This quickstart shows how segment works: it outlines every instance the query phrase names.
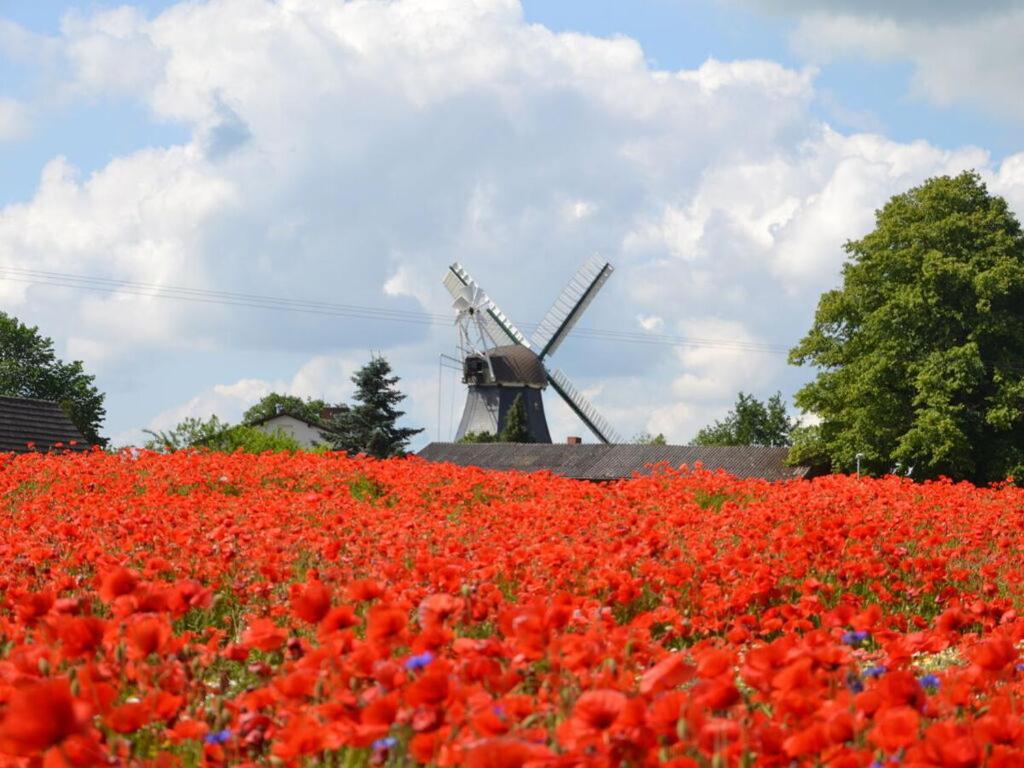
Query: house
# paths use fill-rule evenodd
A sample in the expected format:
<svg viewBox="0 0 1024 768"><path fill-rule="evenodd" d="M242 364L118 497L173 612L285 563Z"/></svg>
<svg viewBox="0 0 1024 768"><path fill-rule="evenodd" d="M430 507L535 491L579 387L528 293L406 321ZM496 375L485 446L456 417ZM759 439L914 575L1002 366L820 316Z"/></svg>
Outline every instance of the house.
<svg viewBox="0 0 1024 768"><path fill-rule="evenodd" d="M722 470L741 478L761 478L774 481L803 478L808 475L809 467L786 466L787 448L752 446L690 446L634 444L580 444L577 438L570 438L567 444L459 443L430 443L417 454L426 460L496 470L547 471L570 478L595 481L606 481L630 478L635 474L650 474L652 465L663 464L676 468L685 465L692 468L699 461L705 470Z"/></svg>
<svg viewBox="0 0 1024 768"><path fill-rule="evenodd" d="M339 410L335 408L326 408L322 411L318 420L312 420L286 412L280 406L274 415L264 417L247 424L269 434L280 432L295 439L304 448L313 448L327 443L320 434L324 424L328 423Z"/></svg>
<svg viewBox="0 0 1024 768"><path fill-rule="evenodd" d="M0 396L0 453L23 453L32 451L67 450L86 450L91 446L56 402L29 398Z"/></svg>

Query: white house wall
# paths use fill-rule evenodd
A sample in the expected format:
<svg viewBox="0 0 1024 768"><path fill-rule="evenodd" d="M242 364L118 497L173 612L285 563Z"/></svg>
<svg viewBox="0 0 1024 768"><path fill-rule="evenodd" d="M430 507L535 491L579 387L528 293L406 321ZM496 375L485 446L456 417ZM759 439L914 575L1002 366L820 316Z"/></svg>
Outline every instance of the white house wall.
<svg viewBox="0 0 1024 768"><path fill-rule="evenodd" d="M292 437L303 447L310 448L323 443L319 430L294 417L287 415L281 415L268 420L256 426L262 431L269 434L273 434L279 430L288 436Z"/></svg>

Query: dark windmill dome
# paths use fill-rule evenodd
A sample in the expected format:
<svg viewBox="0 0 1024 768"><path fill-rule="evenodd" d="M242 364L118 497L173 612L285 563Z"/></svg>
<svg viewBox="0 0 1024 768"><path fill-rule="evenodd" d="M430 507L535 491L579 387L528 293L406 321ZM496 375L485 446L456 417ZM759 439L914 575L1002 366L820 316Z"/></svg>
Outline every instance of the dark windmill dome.
<svg viewBox="0 0 1024 768"><path fill-rule="evenodd" d="M456 436L456 441L471 433L500 434L505 426L507 414L518 399L526 409L530 436L534 442L551 442L544 412L542 393L550 385L601 443L618 442L616 432L560 370L548 370L546 361L560 346L613 271L611 265L595 257L577 271L528 341L459 263L451 265L443 281L452 296L463 359L463 380L467 387L467 399Z"/></svg>
<svg viewBox="0 0 1024 768"><path fill-rule="evenodd" d="M464 363L464 382L471 385L493 385L542 389L547 388L547 376L546 371L540 359L532 350L520 345L509 345L488 350L485 354L466 356Z"/></svg>

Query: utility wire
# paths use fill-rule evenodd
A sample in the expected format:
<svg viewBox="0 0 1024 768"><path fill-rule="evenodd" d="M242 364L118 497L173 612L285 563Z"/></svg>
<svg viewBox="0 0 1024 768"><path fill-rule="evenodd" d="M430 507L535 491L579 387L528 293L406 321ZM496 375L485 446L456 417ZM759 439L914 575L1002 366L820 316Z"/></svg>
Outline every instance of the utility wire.
<svg viewBox="0 0 1024 768"><path fill-rule="evenodd" d="M452 326L453 316L414 311L400 310L244 293L175 286L4 266L0 266L0 277L9 281L39 286L61 287L112 294L120 293L139 296L200 303L302 313L329 316L337 316L435 326ZM727 349L738 351L785 355L789 349L782 345L751 342L733 339L714 339L600 329L576 328L573 336L595 340L637 344L650 344L677 347ZM537 324L523 324L526 331L536 330Z"/></svg>

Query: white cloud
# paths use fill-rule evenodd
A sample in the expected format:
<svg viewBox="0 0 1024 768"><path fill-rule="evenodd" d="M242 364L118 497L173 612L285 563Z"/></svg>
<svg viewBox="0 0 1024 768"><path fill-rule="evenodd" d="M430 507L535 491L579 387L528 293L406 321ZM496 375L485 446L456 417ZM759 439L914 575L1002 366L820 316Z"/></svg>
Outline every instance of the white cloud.
<svg viewBox="0 0 1024 768"><path fill-rule="evenodd" d="M386 296L395 297L405 296L414 298L423 306L429 305L434 294L432 282L433 275L424 275L415 263L407 262L400 264L384 283L383 292Z"/></svg>
<svg viewBox="0 0 1024 768"><path fill-rule="evenodd" d="M759 392L768 385L783 366L783 361L751 348L760 342L741 322L704 317L683 321L680 328L683 336L708 341L699 346L677 348L676 353L685 372L673 381L672 387L678 397L687 402L707 403L722 402L724 392L730 400L738 390ZM724 340L723 345L711 345L713 340Z"/></svg>
<svg viewBox="0 0 1024 768"><path fill-rule="evenodd" d="M639 315L637 320L643 330L649 332L653 332L660 331L664 326L664 319L656 315Z"/></svg>
<svg viewBox="0 0 1024 768"><path fill-rule="evenodd" d="M972 0L968 2L960 0L878 0L741 0L747 5L774 13L793 14L817 13L854 14L874 17L914 19L919 20L944 20L966 17L979 17L1006 12L1020 7L1021 0Z"/></svg>
<svg viewBox="0 0 1024 768"><path fill-rule="evenodd" d="M585 200L575 200L565 205L567 219L571 221L577 221L585 219L594 214L596 206L593 203Z"/></svg>
<svg viewBox="0 0 1024 768"><path fill-rule="evenodd" d="M648 264L643 280L632 289L648 300L666 300L673 293L696 298L714 289L724 302L739 306L764 290L759 278L753 285L750 276L769 273L780 288L793 296L823 290L836 281L843 258L841 244L871 230L874 211L893 193L903 191L932 175L988 166L988 154L975 148L942 151L922 141L904 145L870 133L846 136L826 128L815 142L805 142L792 153L779 153L762 161L731 164L707 170L698 192L681 202L667 204L656 216L641 218L623 241L625 251L640 254L669 253L674 259ZM1015 177L1006 173L1004 187L1014 187Z"/></svg>
<svg viewBox="0 0 1024 768"><path fill-rule="evenodd" d="M892 16L865 13L863 9L850 8L845 11L820 8L802 16L793 37L795 50L812 60L824 63L844 56L880 60L907 60L913 64L911 87L915 96L941 106L964 104L979 107L991 113L1023 120L1024 104L1013 96L1024 89L1024 67L1020 54L1020 42L1024 33L1024 7L1019 3L1005 3L987 13ZM974 7L974 3L963 3L963 7ZM899 3L888 3L889 7L897 7Z"/></svg>
<svg viewBox="0 0 1024 768"><path fill-rule="evenodd" d="M63 52L74 74L67 88L82 95L106 94L122 92L132 93L150 87L160 80L164 63L161 48L155 44L144 14L138 9L125 5L112 10L100 11L87 15L74 10L65 15L62 21L63 38L66 42Z"/></svg>
<svg viewBox="0 0 1024 768"><path fill-rule="evenodd" d="M212 415L229 422L237 421L244 410L251 406L273 390L273 383L257 379L243 379L230 384L217 385L210 389L194 396L181 405L158 414L149 424L149 428L155 430L164 430L172 428L186 418L207 418Z"/></svg>
<svg viewBox="0 0 1024 768"><path fill-rule="evenodd" d="M11 141L23 138L29 134L31 122L28 110L25 105L16 100L0 96L0 142Z"/></svg>
<svg viewBox="0 0 1024 768"><path fill-rule="evenodd" d="M353 358L337 358L326 356L316 356L305 363L295 374L286 390L286 393L305 398L318 398L334 403L348 399L352 395L353 387L351 377L361 364Z"/></svg>
<svg viewBox="0 0 1024 768"><path fill-rule="evenodd" d="M269 393L274 392L306 398L317 398L333 402L341 402L350 398L353 388L350 378L359 365L353 359L317 356L304 363L289 380L241 379L229 384L219 384L195 395L182 404L159 414L151 420L147 428L157 430L170 428L189 417L206 418L212 415L229 422L237 422L244 411Z"/></svg>
<svg viewBox="0 0 1024 768"><path fill-rule="evenodd" d="M978 165L1012 201L1024 197L1024 161L1012 157L995 167L981 150L942 151L924 143L900 144L875 135L836 133L813 116L814 69L792 70L772 61L708 61L694 71L653 71L638 44L627 38L603 39L526 24L514 0L408 0L338 3L213 0L175 5L151 20L128 8L68 17L60 37L44 41L70 71L61 88L67 98L134 97L158 120L180 121L192 134L186 143L122 155L86 177L58 157L44 167L34 196L0 210L0 265L442 315L450 303L439 282L447 263L462 261L516 322L538 320L578 264L597 251L614 263L617 272L580 325L623 330L637 322L704 337L790 344L806 328L819 291L832 285L842 260L841 243L870 229L872 213L887 197L931 175ZM4 302L34 320L112 381L127 382L107 404L115 430L150 421L152 414L118 415L143 398L150 371L135 368L140 350L157 350L173 362L182 406L160 405L155 425L213 408L229 418L269 388L337 399L350 393L348 375L373 350L385 351L409 388L410 422L437 427L437 355L455 344L451 326L375 322L359 316L273 312L242 307L0 282ZM783 363L728 346L675 350L654 345L604 345L569 337L556 361L626 435L648 427L682 440L742 388L760 395L777 387ZM269 374L219 375L226 389L202 377L198 353L228 357L249 349ZM548 400L557 439L582 428L559 412L552 394ZM23 38L0 24L0 44L14 50Z"/></svg>

